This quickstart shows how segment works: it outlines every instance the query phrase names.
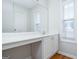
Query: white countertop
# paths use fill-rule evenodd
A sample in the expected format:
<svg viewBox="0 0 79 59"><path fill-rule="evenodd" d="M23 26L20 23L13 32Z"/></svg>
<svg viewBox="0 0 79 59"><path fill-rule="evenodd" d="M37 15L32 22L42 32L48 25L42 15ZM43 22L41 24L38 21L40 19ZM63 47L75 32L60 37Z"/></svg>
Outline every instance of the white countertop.
<svg viewBox="0 0 79 59"><path fill-rule="evenodd" d="M42 34L34 32L22 32L20 33L3 33L2 36L2 50L4 50L16 47L28 44L40 41L42 41L42 38L50 36L56 35L58 34Z"/></svg>
<svg viewBox="0 0 79 59"><path fill-rule="evenodd" d="M21 33L3 33L2 36L2 44L6 44L16 42L27 40L36 39L34 38L39 38L51 35L53 34L46 34L44 35L39 33L33 32L25 32L27 33L23 32Z"/></svg>

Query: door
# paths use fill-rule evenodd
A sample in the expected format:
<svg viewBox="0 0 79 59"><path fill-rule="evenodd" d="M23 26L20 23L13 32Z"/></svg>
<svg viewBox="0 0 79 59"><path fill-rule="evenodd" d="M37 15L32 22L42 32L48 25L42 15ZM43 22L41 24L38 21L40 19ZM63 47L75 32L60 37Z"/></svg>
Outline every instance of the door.
<svg viewBox="0 0 79 59"><path fill-rule="evenodd" d="M15 32L23 32L27 31L26 28L27 27L26 24L27 20L26 22L26 13L18 12L16 12L15 15Z"/></svg>

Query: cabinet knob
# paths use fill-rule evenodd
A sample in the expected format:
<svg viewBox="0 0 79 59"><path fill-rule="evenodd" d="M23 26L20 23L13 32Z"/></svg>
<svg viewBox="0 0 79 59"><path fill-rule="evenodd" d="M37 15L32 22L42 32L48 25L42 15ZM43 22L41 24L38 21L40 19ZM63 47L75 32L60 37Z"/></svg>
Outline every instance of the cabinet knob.
<svg viewBox="0 0 79 59"><path fill-rule="evenodd" d="M35 0L38 1L40 0Z"/></svg>
<svg viewBox="0 0 79 59"><path fill-rule="evenodd" d="M16 29L13 30L16 31Z"/></svg>

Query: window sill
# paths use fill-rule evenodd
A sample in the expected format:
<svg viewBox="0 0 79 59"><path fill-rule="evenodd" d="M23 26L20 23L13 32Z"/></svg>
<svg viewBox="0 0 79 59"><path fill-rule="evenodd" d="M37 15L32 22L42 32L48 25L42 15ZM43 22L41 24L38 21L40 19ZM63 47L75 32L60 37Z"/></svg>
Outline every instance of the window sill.
<svg viewBox="0 0 79 59"><path fill-rule="evenodd" d="M78 41L74 40L63 39L61 37L60 41L65 42L73 43L77 44L77 42Z"/></svg>

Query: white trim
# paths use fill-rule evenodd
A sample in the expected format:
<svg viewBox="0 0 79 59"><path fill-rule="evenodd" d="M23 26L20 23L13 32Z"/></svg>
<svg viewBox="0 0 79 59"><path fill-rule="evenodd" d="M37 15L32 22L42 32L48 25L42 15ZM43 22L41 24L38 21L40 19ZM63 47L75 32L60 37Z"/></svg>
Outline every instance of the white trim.
<svg viewBox="0 0 79 59"><path fill-rule="evenodd" d="M29 44L36 42L38 42L42 40L40 39L30 39L32 40L28 40L17 42L13 43L5 44L2 45L2 50L4 50L16 47Z"/></svg>
<svg viewBox="0 0 79 59"><path fill-rule="evenodd" d="M77 42L73 40L68 40L62 39L59 41L66 42L73 43L77 44Z"/></svg>
<svg viewBox="0 0 79 59"><path fill-rule="evenodd" d="M74 59L77 59L77 56L72 55L61 51L58 51L58 53L64 55L68 57L70 57Z"/></svg>
<svg viewBox="0 0 79 59"><path fill-rule="evenodd" d="M53 51L48 55L47 59L49 59L59 51L57 50L55 51L53 53Z"/></svg>

